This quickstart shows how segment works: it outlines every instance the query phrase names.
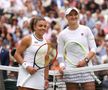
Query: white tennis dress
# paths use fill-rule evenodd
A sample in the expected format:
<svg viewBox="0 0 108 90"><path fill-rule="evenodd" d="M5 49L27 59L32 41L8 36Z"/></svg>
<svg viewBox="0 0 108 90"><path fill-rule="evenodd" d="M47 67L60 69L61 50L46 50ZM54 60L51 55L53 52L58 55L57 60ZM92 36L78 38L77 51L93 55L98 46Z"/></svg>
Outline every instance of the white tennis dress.
<svg viewBox="0 0 108 90"><path fill-rule="evenodd" d="M39 46L40 46L46 42L45 40L39 40L32 34L31 33L32 42L30 46L28 47L24 53L24 61L26 62L31 66L33 66L33 62L35 53ZM35 74L33 74L29 80L25 83L23 87L31 88L35 89L39 89L43 90L44 88L45 81L44 80L44 69L42 69L38 70ZM27 69L25 69L21 66L20 65L18 78L17 82L17 86L20 86L21 82L27 77L28 73L26 70ZM47 47L43 52L44 53L46 53L47 49L46 51ZM44 62L44 59L42 58L39 59L43 61L41 62Z"/></svg>
<svg viewBox="0 0 108 90"><path fill-rule="evenodd" d="M96 48L96 43L95 45L94 37L91 31L88 27L82 25L78 25L80 26L75 30L70 30L69 27L68 27L61 32L60 33L58 37L58 58L63 58L64 60L63 52L64 44L65 46L66 42L70 41L74 41L78 42L84 46L87 54L88 54L88 53L90 50L94 52L95 52ZM94 81L93 76L92 77L91 73L85 73L71 74L71 71L70 74L66 75L64 75L63 80L66 82L81 83ZM66 69L71 69L73 68L73 69L75 68L71 66L71 65L66 59L65 61ZM77 65L77 63L78 63L80 59L78 58L76 61L75 59L71 57L72 62ZM68 51L68 57L70 56ZM88 63L91 64L91 62Z"/></svg>

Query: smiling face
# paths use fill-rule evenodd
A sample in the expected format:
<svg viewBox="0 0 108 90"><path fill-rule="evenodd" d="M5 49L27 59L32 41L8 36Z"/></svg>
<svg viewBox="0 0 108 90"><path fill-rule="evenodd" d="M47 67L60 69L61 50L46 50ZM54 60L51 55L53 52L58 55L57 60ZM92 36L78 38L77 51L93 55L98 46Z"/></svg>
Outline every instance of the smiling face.
<svg viewBox="0 0 108 90"><path fill-rule="evenodd" d="M46 32L47 28L47 22L45 20L41 20L39 21L34 25L34 29L37 35L41 37L42 37L45 32Z"/></svg>
<svg viewBox="0 0 108 90"><path fill-rule="evenodd" d="M69 24L77 24L78 22L79 17L79 13L77 11L73 10L67 15L66 16L67 19Z"/></svg>

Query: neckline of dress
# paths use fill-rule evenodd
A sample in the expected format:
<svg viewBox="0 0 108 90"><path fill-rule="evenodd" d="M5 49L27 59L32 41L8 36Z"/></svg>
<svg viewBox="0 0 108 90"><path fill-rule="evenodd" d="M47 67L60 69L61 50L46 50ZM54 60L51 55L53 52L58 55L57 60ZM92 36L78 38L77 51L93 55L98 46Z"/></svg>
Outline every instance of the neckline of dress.
<svg viewBox="0 0 108 90"><path fill-rule="evenodd" d="M38 41L43 41L43 39L39 39L35 34L34 32L33 35Z"/></svg>

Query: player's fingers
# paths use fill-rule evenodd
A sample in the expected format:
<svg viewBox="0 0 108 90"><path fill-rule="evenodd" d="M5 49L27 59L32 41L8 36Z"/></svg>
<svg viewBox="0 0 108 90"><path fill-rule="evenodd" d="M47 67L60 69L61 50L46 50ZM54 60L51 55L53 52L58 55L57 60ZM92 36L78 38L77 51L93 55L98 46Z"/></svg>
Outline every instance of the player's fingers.
<svg viewBox="0 0 108 90"><path fill-rule="evenodd" d="M78 65L75 66L77 67L81 67L79 63Z"/></svg>
<svg viewBox="0 0 108 90"><path fill-rule="evenodd" d="M64 69L62 68L60 68L59 71L63 76L64 73Z"/></svg>
<svg viewBox="0 0 108 90"><path fill-rule="evenodd" d="M47 80L45 80L45 84L44 88L47 89L49 85L49 81Z"/></svg>
<svg viewBox="0 0 108 90"><path fill-rule="evenodd" d="M34 71L37 71L39 69L35 67L34 69L33 67Z"/></svg>
<svg viewBox="0 0 108 90"><path fill-rule="evenodd" d="M83 67L83 63L82 65L81 63L76 66L78 67Z"/></svg>
<svg viewBox="0 0 108 90"><path fill-rule="evenodd" d="M81 67L80 63L81 65L80 61L76 66L77 67Z"/></svg>
<svg viewBox="0 0 108 90"><path fill-rule="evenodd" d="M33 74L37 72L38 68L33 68L31 73Z"/></svg>
<svg viewBox="0 0 108 90"><path fill-rule="evenodd" d="M77 67L82 67L86 66L86 62L83 60L79 62L77 66L76 64Z"/></svg>
<svg viewBox="0 0 108 90"><path fill-rule="evenodd" d="M37 73L37 69L30 66L29 65L26 69L28 73L32 74L31 75L35 73L36 71Z"/></svg>

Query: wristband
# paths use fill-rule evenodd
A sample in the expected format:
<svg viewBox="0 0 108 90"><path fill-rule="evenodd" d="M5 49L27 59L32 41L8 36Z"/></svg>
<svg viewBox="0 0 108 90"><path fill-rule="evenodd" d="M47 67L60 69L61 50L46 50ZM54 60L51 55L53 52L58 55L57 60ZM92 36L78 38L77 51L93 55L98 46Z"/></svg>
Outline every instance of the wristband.
<svg viewBox="0 0 108 90"><path fill-rule="evenodd" d="M60 68L64 68L65 66L65 64L64 63L60 63Z"/></svg>
<svg viewBox="0 0 108 90"><path fill-rule="evenodd" d="M25 70L29 65L25 62L23 62L22 65L22 66Z"/></svg>

